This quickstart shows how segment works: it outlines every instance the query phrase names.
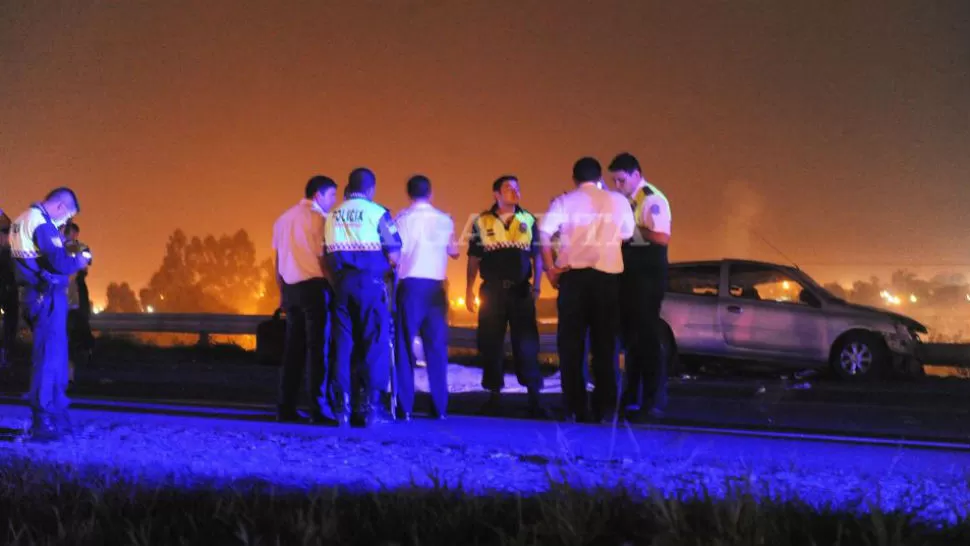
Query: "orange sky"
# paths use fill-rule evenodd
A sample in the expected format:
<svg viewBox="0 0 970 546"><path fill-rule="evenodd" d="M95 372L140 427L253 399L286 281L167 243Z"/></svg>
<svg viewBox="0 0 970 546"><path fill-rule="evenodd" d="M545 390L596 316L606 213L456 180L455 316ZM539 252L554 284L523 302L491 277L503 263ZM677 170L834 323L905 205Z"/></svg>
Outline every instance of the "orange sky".
<svg viewBox="0 0 970 546"><path fill-rule="evenodd" d="M970 227L970 72L970 3L940 2L826 3L826 9L793 6L790 2L691 2L689 8L667 2L549 0L280 2L230 1L55 1L2 3L0 10L0 208L18 212L54 185L74 186L82 200L82 237L96 252L91 294L100 301L110 280L127 280L139 289L159 264L167 237L178 226L195 235L248 229L263 254L269 255L270 226L277 215L299 198L307 177L327 173L343 183L350 168L366 164L378 173L378 200L395 210L405 205L404 180L419 171L434 181L439 205L461 220L489 204L491 179L508 171L521 176L525 206L541 213L551 197L568 188L571 163L581 155L594 154L605 163L619 150L638 154L649 178L668 193L674 208L674 259L735 256L780 260L747 226L760 232L817 278L850 278L889 268L935 264L970 273L964 240ZM463 279L463 260L453 273Z"/></svg>

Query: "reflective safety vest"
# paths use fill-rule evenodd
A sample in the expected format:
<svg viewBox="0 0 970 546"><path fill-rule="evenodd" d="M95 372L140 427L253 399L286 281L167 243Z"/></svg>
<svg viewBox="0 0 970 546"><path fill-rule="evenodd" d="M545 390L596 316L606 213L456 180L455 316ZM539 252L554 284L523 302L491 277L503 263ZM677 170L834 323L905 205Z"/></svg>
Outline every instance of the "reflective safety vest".
<svg viewBox="0 0 970 546"><path fill-rule="evenodd" d="M69 276L77 271L77 264L64 248L64 240L56 225L40 205L34 204L11 224L10 236L11 256L15 264L15 270L18 284L28 285L42 289L52 285L66 285L69 281ZM50 241L43 241L43 246L58 254L54 256L46 256L37 237L50 237ZM56 269L53 264L59 264L60 270Z"/></svg>
<svg viewBox="0 0 970 546"><path fill-rule="evenodd" d="M14 259L36 259L41 257L41 253L34 239L34 233L39 226L47 223L51 220L42 209L35 205L15 219L11 226L10 238L11 254Z"/></svg>
<svg viewBox="0 0 970 546"><path fill-rule="evenodd" d="M383 275L387 273L389 265L384 255L380 227L382 219L390 214L387 209L365 198L351 197L327 215L325 230L325 248L330 266L336 275L349 269Z"/></svg>
<svg viewBox="0 0 970 546"><path fill-rule="evenodd" d="M486 212L478 216L476 223L482 246L486 253L506 249L515 249L525 251L530 251L533 244L533 230L536 220L532 214L518 207L507 228L495 209Z"/></svg>
<svg viewBox="0 0 970 546"><path fill-rule="evenodd" d="M624 260L624 273L633 274L649 277L655 280L658 290L666 290L667 283L668 249L666 245L651 244L642 238L638 230L632 239L624 242L622 246L622 252ZM643 220L648 196L655 195L660 197L669 209L669 202L664 194L654 186L648 183L638 191L630 200L637 228L647 228Z"/></svg>

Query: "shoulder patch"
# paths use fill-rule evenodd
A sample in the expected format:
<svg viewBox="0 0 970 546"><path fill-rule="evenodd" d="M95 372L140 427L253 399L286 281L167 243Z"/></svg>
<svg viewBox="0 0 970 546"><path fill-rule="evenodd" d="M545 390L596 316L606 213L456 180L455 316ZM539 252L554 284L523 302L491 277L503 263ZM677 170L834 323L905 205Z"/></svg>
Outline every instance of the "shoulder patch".
<svg viewBox="0 0 970 546"><path fill-rule="evenodd" d="M650 212L653 216L654 215L660 214L660 207L659 205L655 203L650 208Z"/></svg>

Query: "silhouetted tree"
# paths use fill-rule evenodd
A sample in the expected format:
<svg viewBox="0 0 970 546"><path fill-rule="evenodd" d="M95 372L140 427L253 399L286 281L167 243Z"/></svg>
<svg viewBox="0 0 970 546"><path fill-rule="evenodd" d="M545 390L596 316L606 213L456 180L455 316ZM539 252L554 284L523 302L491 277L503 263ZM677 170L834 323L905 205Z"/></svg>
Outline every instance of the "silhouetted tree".
<svg viewBox="0 0 970 546"><path fill-rule="evenodd" d="M257 296L255 313L260 314L272 314L279 307L280 301L280 294L276 282L276 273L274 259L267 258L261 262L259 267L260 277L260 290Z"/></svg>
<svg viewBox="0 0 970 546"><path fill-rule="evenodd" d="M106 297L107 301L105 311L111 313L135 313L143 311L141 306L134 292L127 282L119 283L112 282L108 285Z"/></svg>
<svg viewBox="0 0 970 546"><path fill-rule="evenodd" d="M883 289L881 288L879 280L875 277L871 277L869 282L863 281L856 281L853 285L848 299L856 303L868 305L878 305L883 302L880 293Z"/></svg>
<svg viewBox="0 0 970 546"><path fill-rule="evenodd" d="M254 313L267 306L260 301L267 297L265 262L257 267L255 248L246 231L241 229L232 236L224 235L218 238L212 236L188 238L181 230L177 230L170 236L160 268L141 292L142 304L152 306L158 312Z"/></svg>

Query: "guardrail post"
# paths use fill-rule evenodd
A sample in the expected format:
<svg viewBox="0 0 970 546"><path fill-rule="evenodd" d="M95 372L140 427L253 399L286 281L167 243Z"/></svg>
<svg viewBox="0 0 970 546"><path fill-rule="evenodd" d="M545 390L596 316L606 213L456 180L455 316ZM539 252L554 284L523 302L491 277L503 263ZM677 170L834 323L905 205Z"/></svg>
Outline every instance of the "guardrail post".
<svg viewBox="0 0 970 546"><path fill-rule="evenodd" d="M199 338L197 344L198 347L210 347L210 337L209 333L204 331L199 331Z"/></svg>

